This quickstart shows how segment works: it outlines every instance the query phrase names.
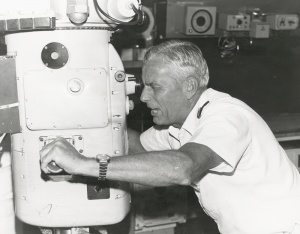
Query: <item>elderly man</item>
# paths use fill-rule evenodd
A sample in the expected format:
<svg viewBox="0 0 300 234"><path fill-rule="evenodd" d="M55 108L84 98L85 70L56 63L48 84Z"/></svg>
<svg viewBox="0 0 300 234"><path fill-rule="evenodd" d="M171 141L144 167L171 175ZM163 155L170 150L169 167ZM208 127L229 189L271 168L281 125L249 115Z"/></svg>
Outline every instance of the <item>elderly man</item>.
<svg viewBox="0 0 300 234"><path fill-rule="evenodd" d="M134 131L129 131L130 155L121 157L112 157L105 173L100 176L111 180L118 180L154 186L183 185L192 186L203 208L216 222L221 233L239 234L246 233L252 234L267 233L299 233L300 221L300 177L296 168L289 160L285 152L278 143L268 126L259 115L243 102L234 98L229 95L207 87L209 76L207 65L199 48L192 43L172 40L150 48L146 53L142 72L144 87L141 98L151 110L151 114L156 125L140 135ZM68 173L99 177L99 166L95 159L82 156L68 143L63 139L59 138L41 150L42 170L48 174L47 164L53 161Z"/></svg>

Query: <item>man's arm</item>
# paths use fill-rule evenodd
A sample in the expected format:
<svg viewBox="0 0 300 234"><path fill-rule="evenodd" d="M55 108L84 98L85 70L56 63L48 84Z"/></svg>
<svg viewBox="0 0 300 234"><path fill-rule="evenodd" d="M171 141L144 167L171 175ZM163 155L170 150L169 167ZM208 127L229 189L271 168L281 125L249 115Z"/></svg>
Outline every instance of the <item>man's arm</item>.
<svg viewBox="0 0 300 234"><path fill-rule="evenodd" d="M107 179L112 180L123 181L152 186L185 185L189 185L193 182L198 182L208 169L215 167L221 163L222 159L210 149L206 146L194 143L188 143L178 150L171 150L146 152L125 156L112 157L108 166ZM69 173L79 175L98 177L99 169L99 165L94 158L90 158L80 155L64 138L59 138L46 146L41 152L41 168L45 173L49 173L47 166L51 161L55 161L55 163Z"/></svg>
<svg viewBox="0 0 300 234"><path fill-rule="evenodd" d="M129 154L133 154L142 152L146 152L146 151L142 145L140 139L140 135L142 134L138 132L128 128L127 130L129 142Z"/></svg>
<svg viewBox="0 0 300 234"><path fill-rule="evenodd" d="M113 157L108 168L107 178L113 180L129 181L130 182L153 186L185 185L189 185L197 182L205 175L208 170L217 166L224 160L206 146L195 143L187 143L178 150L155 151L121 157Z"/></svg>

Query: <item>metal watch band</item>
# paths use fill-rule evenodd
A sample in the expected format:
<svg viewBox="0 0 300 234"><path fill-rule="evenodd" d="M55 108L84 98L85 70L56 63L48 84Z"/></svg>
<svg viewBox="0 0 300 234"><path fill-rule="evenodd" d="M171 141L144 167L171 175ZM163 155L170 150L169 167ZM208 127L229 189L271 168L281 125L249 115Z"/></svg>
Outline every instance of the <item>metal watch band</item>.
<svg viewBox="0 0 300 234"><path fill-rule="evenodd" d="M106 178L107 171L107 167L108 163L102 162L100 162L99 165L99 175L98 180L105 180Z"/></svg>
<svg viewBox="0 0 300 234"><path fill-rule="evenodd" d="M110 156L105 154L98 154L96 157L96 159L99 164L99 173L98 180L106 180L106 176L107 172L108 164L110 161Z"/></svg>

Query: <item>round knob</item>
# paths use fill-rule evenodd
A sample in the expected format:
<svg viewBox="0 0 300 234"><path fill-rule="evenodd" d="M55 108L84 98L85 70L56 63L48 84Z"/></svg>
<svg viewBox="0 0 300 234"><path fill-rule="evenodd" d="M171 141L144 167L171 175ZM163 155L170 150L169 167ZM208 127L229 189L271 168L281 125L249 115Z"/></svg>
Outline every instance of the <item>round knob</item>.
<svg viewBox="0 0 300 234"><path fill-rule="evenodd" d="M82 84L81 80L77 79L73 79L69 81L68 86L69 90L73 93L79 93L83 88L83 82Z"/></svg>
<svg viewBox="0 0 300 234"><path fill-rule="evenodd" d="M50 162L47 166L48 170L53 173L58 173L63 171L63 169L58 166L57 165L53 160L52 162Z"/></svg>
<svg viewBox="0 0 300 234"><path fill-rule="evenodd" d="M122 82L125 81L126 77L126 73L123 71L117 71L115 74L115 78L118 82Z"/></svg>

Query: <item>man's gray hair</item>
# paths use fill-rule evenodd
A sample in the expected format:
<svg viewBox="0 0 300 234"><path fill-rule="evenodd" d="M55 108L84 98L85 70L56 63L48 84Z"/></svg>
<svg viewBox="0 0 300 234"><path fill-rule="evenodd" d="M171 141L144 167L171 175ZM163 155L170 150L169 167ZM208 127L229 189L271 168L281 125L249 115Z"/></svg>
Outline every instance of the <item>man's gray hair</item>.
<svg viewBox="0 0 300 234"><path fill-rule="evenodd" d="M206 87L208 83L209 79L209 73L207 64L204 58L200 49L194 44L190 42L177 40L170 40L149 48L146 53L144 59L144 67L149 60L156 58L161 58L167 63L174 65L174 68L178 74L176 78L178 82L183 82L187 77L192 76L198 79L201 87Z"/></svg>

